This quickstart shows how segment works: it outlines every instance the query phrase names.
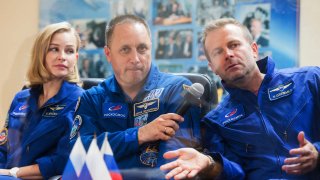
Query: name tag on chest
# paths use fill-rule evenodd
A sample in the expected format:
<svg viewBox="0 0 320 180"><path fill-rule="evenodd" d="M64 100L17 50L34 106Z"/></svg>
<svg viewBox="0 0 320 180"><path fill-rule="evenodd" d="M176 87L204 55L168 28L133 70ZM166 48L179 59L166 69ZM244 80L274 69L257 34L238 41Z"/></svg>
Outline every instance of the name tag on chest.
<svg viewBox="0 0 320 180"><path fill-rule="evenodd" d="M60 114L63 109L64 109L66 105L51 105L53 106L46 107L42 116L45 117L55 117Z"/></svg>
<svg viewBox="0 0 320 180"><path fill-rule="evenodd" d="M158 111L159 109L159 99L157 98L158 99L154 99L150 100L137 103L134 104L134 115L135 117L144 114L151 112Z"/></svg>
<svg viewBox="0 0 320 180"><path fill-rule="evenodd" d="M284 84L282 84L274 88L269 88L268 90L269 100L272 101L285 97L291 95L294 89L294 82L292 81L289 82Z"/></svg>

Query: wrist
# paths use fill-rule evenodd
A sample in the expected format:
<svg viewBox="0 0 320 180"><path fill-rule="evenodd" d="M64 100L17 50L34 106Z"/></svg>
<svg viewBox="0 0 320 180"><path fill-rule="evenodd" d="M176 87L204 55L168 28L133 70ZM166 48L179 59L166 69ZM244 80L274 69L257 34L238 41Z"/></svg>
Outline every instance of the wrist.
<svg viewBox="0 0 320 180"><path fill-rule="evenodd" d="M213 159L210 155L206 155L208 160L208 164L207 167L209 168L214 166L215 165L215 161Z"/></svg>
<svg viewBox="0 0 320 180"><path fill-rule="evenodd" d="M207 165L200 173L200 178L205 178L205 179L209 177L211 178L215 178L219 176L220 175L222 171L222 167L220 163L220 162L213 160L215 159L211 156L206 154L204 154L207 158L206 157L207 161Z"/></svg>
<svg viewBox="0 0 320 180"><path fill-rule="evenodd" d="M206 154L203 154L206 158L205 157L206 161L205 159L206 164L204 168L202 169L202 173L206 173L205 174L208 172L212 171L214 169L215 163L215 162L211 156Z"/></svg>
<svg viewBox="0 0 320 180"><path fill-rule="evenodd" d="M137 131L138 143L140 145L144 143L145 143L145 141L143 136L144 132L143 134L144 126L141 127L139 127Z"/></svg>
<svg viewBox="0 0 320 180"><path fill-rule="evenodd" d="M21 169L17 167L14 167L10 169L9 172L9 176L11 176L17 178L18 176L18 171Z"/></svg>

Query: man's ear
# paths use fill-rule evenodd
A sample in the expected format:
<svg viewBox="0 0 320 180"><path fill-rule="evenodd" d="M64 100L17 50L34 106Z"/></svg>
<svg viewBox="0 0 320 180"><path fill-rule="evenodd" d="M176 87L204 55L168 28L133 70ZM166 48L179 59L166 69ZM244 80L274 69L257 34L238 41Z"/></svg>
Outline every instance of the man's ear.
<svg viewBox="0 0 320 180"><path fill-rule="evenodd" d="M208 65L212 72L215 73L213 66L213 65L209 59L208 61Z"/></svg>
<svg viewBox="0 0 320 180"><path fill-rule="evenodd" d="M110 48L108 46L104 46L104 50L105 56L108 58L106 58L109 63L110 63L110 59L111 59L110 55L111 51L110 53Z"/></svg>
<svg viewBox="0 0 320 180"><path fill-rule="evenodd" d="M254 42L251 44L252 52L253 50L253 55L256 61L257 59L258 61L259 53L258 46L256 42Z"/></svg>

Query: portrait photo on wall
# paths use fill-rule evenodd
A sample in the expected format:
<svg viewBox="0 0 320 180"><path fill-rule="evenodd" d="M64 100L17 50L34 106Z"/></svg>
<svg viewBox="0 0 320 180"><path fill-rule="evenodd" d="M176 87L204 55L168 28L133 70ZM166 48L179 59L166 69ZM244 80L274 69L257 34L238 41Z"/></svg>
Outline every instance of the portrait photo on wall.
<svg viewBox="0 0 320 180"><path fill-rule="evenodd" d="M184 24L191 23L192 21L192 17L191 12L194 1L190 0L155 0L153 6L155 7L155 11L153 14L153 21L155 25L166 25Z"/></svg>
<svg viewBox="0 0 320 180"><path fill-rule="evenodd" d="M202 32L198 32L198 36L197 47L198 51L197 60L200 61L207 61L207 59L205 55L204 48L202 42Z"/></svg>
<svg viewBox="0 0 320 180"><path fill-rule="evenodd" d="M149 10L150 4L150 0L140 0L136 1L128 0L111 0L110 3L110 8L111 16L113 17L126 14L131 14L136 15L147 20L150 20L151 18Z"/></svg>
<svg viewBox="0 0 320 180"><path fill-rule="evenodd" d="M203 29L204 25L213 19L224 17L233 17L248 27L255 38L260 47L259 53L270 52L276 63L278 68L293 67L299 64L299 12L300 5L299 0L286 0L282 1L268 0L139 0L137 1L127 0L40 0L40 28L44 24L65 21L73 23L80 33L84 46L84 50L91 56L98 51L103 51L104 41L104 37L100 37L105 30L105 24L112 18L117 15L124 14L134 14L146 19L150 27L152 35L152 55L156 65L161 64L164 70L174 70L179 69L183 72L188 72L189 68L197 66L202 67L207 66L206 60L200 40L201 36L200 33ZM175 65L169 68L169 64Z"/></svg>
<svg viewBox="0 0 320 180"><path fill-rule="evenodd" d="M240 22L242 22L249 30L253 37L255 42L257 43L259 47L268 47L270 42L270 37L269 39L270 31L270 24L271 4L269 3L261 3L257 4L247 5L241 7L241 11L243 15L244 16L240 17Z"/></svg>
<svg viewBox="0 0 320 180"><path fill-rule="evenodd" d="M105 19L82 19L78 20L74 20L71 22L79 34L81 40L82 48L86 50L90 50L94 49L103 48L105 44L104 38L104 34L105 28L107 23Z"/></svg>
<svg viewBox="0 0 320 180"><path fill-rule="evenodd" d="M233 0L198 0L197 4L196 13L196 21L198 25L202 26L204 25L211 20L227 17L234 17L234 11L235 1Z"/></svg>
<svg viewBox="0 0 320 180"><path fill-rule="evenodd" d="M112 74L112 70L110 66L111 66L107 61L103 52L95 52L85 51L81 50L79 54L78 66L79 68L79 74L81 78L105 78L110 75Z"/></svg>
<svg viewBox="0 0 320 180"><path fill-rule="evenodd" d="M156 35L156 44L155 57L157 60L166 59L173 59L190 58L192 57L193 41L193 31L190 29L184 29L180 30L174 29L176 30L168 30L158 31Z"/></svg>

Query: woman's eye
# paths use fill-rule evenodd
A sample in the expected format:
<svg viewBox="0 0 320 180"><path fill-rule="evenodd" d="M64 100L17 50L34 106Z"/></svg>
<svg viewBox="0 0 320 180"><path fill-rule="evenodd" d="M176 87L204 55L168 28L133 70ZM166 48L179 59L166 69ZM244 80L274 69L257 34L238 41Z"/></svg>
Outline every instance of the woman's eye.
<svg viewBox="0 0 320 180"><path fill-rule="evenodd" d="M75 52L73 49L69 49L65 51L67 52L65 53L72 54Z"/></svg>
<svg viewBox="0 0 320 180"><path fill-rule="evenodd" d="M59 51L58 50L58 48L54 47L51 48L50 47L48 51L55 52Z"/></svg>

